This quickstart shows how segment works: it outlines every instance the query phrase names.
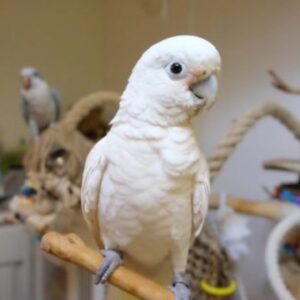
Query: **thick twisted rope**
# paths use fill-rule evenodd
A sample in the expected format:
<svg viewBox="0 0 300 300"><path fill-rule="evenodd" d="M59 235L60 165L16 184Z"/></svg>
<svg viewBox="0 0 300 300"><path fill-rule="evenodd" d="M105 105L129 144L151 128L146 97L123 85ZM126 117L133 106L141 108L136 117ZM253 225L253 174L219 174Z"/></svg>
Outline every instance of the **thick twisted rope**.
<svg viewBox="0 0 300 300"><path fill-rule="evenodd" d="M276 226L271 233L268 239L266 248L265 257L266 264L267 268L267 274L269 278L272 287L279 299L290 300L296 300L296 295L293 295L284 282L280 268L280 256L281 246L287 234L296 229L297 230L299 229L300 221L300 213L298 212L293 213L295 214L291 214L278 224Z"/></svg>
<svg viewBox="0 0 300 300"><path fill-rule="evenodd" d="M70 131L75 130L80 121L90 113L94 109L97 107L102 108L107 103L110 105L114 103L117 105L120 98L120 94L110 91L100 91L95 93L91 94L80 99L65 116L61 123L68 129L70 129ZM112 114L116 113L113 109Z"/></svg>
<svg viewBox="0 0 300 300"><path fill-rule="evenodd" d="M213 181L219 173L240 142L241 142L248 131L261 119L267 116L271 116L280 122L288 129L289 129L298 140L300 140L300 123L296 117L291 113L283 107L275 103L270 102L256 107L251 110L243 115L239 120L235 122L231 129L220 144L217 147L213 154L208 157L208 164L209 164L211 180Z"/></svg>

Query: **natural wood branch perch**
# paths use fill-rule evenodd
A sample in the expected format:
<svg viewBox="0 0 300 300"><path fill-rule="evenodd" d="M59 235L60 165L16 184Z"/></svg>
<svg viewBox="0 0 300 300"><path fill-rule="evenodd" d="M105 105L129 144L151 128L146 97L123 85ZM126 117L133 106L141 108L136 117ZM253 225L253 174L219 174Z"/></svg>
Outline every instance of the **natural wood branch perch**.
<svg viewBox="0 0 300 300"><path fill-rule="evenodd" d="M279 201L265 202L258 200L250 200L231 198L229 197L226 202L228 206L232 207L236 212L255 216L267 218L277 220L279 220L292 213L300 209L295 205L287 203L283 203ZM209 205L211 209L215 209L219 207L220 202L219 197L215 196L211 196Z"/></svg>
<svg viewBox="0 0 300 300"><path fill-rule="evenodd" d="M84 242L75 234L62 235L56 232L49 232L43 236L41 246L43 250L64 260L78 265L95 274L103 259L103 256L98 252L86 246ZM120 266L112 275L108 282L140 299L147 300L174 300L174 294L165 288L142 276L122 266Z"/></svg>
<svg viewBox="0 0 300 300"><path fill-rule="evenodd" d="M292 94L296 94L299 95L300 93L300 89L292 87L282 80L275 72L276 71L270 70L269 73L271 76L273 80L272 85L273 83L273 86L282 91L288 93Z"/></svg>
<svg viewBox="0 0 300 300"><path fill-rule="evenodd" d="M300 160L294 159L272 159L274 160L269 160L264 162L263 165L264 168L267 169L271 170L282 171L290 172L300 174Z"/></svg>

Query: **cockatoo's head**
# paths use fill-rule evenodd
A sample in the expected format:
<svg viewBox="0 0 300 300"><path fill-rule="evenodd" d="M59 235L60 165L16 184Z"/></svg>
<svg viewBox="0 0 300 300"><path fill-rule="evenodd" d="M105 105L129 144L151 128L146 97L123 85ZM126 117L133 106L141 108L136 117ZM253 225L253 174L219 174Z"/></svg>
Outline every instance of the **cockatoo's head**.
<svg viewBox="0 0 300 300"><path fill-rule="evenodd" d="M221 58L218 52L212 44L202 38L194 36L176 36L164 40L150 47L142 56L134 68L131 75L126 89L122 97L120 109L137 118L154 124L167 125L182 123L187 121L202 109L210 107L214 102L216 98L218 86L218 80L217 76L220 69Z"/></svg>
<svg viewBox="0 0 300 300"><path fill-rule="evenodd" d="M42 75L35 69L32 67L26 67L22 69L21 70L20 74L21 78L21 85L23 89L28 90L35 84L43 79Z"/></svg>

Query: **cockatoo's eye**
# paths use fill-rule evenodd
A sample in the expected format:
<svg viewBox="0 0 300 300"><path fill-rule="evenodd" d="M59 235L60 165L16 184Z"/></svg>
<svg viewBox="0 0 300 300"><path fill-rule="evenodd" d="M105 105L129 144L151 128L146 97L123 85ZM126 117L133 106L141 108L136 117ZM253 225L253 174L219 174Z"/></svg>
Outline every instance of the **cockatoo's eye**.
<svg viewBox="0 0 300 300"><path fill-rule="evenodd" d="M179 63L173 63L170 67L170 71L175 74L178 74L182 72L182 65Z"/></svg>
<svg viewBox="0 0 300 300"><path fill-rule="evenodd" d="M171 62L167 67L167 71L169 75L172 79L180 79L186 76L187 72L187 70L184 64L177 62Z"/></svg>

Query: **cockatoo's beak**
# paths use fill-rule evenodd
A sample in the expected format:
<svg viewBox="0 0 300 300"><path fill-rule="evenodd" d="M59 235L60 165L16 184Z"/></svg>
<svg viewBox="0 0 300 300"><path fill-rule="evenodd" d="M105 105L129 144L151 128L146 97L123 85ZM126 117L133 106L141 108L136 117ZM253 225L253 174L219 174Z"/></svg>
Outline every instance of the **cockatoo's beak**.
<svg viewBox="0 0 300 300"><path fill-rule="evenodd" d="M194 95L200 101L197 101L197 106L200 107L204 106L208 108L213 104L215 99L217 95L218 87L218 80L217 75L213 74L203 80L201 80L192 84L190 88L191 91Z"/></svg>
<svg viewBox="0 0 300 300"><path fill-rule="evenodd" d="M31 86L31 78L28 76L22 76L21 79L22 85L24 89L28 90Z"/></svg>

